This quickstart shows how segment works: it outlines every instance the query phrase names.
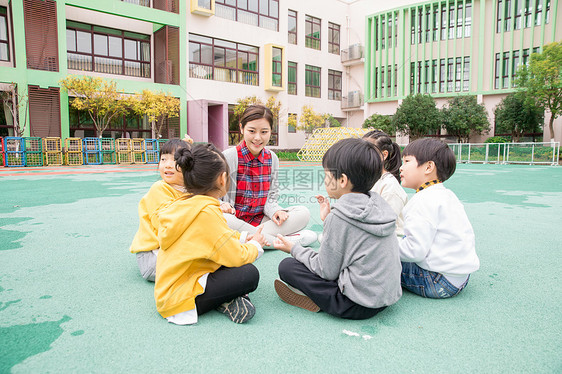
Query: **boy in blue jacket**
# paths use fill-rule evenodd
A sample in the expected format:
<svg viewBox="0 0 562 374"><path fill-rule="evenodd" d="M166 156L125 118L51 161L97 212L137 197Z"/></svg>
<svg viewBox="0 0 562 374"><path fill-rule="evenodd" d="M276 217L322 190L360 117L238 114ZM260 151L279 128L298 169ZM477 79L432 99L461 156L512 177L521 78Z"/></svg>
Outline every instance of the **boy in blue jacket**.
<svg viewBox="0 0 562 374"><path fill-rule="evenodd" d="M370 318L398 300L402 293L400 283L401 267L397 240L394 234L396 215L380 195L369 191L382 174L382 158L377 149L370 143L362 139L352 138L342 140L333 145L324 155L322 163L326 174L325 185L329 197L339 201L331 208L327 197L317 196L320 207L320 216L324 222L323 239L319 251L293 244L280 234L274 243L275 248L291 254L291 258L284 259L279 265L280 280L275 280L275 289L281 299L289 304L316 312L320 310L338 317L350 319L363 319Z"/></svg>

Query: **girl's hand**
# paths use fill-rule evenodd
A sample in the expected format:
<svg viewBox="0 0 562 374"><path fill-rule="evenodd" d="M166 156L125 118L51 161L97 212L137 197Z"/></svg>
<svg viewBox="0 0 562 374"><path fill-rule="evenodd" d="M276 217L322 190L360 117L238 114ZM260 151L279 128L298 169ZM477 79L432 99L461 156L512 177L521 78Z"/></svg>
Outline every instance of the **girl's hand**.
<svg viewBox="0 0 562 374"><path fill-rule="evenodd" d="M190 144L193 144L194 141L193 140L188 134L185 134L185 138L184 136L183 141L184 141Z"/></svg>
<svg viewBox="0 0 562 374"><path fill-rule="evenodd" d="M322 221L324 221L326 217L330 212L331 210L330 206L329 199L321 195L317 195L315 196L320 206L320 217Z"/></svg>
<svg viewBox="0 0 562 374"><path fill-rule="evenodd" d="M258 242L262 247L267 246L271 245L270 244L265 238L266 237L262 234L262 230L263 228L261 225L253 235L249 235L248 234L247 241L254 240Z"/></svg>
<svg viewBox="0 0 562 374"><path fill-rule="evenodd" d="M235 210L229 203L225 202L223 203L221 203L220 208L223 213L235 214L236 212Z"/></svg>
<svg viewBox="0 0 562 374"><path fill-rule="evenodd" d="M279 227L289 216L288 212L282 210L278 210L280 211L275 212L272 218L272 219Z"/></svg>
<svg viewBox="0 0 562 374"><path fill-rule="evenodd" d="M291 242L285 237L278 233L277 237L274 242L273 245L275 249L278 249L286 253L290 254L293 243Z"/></svg>

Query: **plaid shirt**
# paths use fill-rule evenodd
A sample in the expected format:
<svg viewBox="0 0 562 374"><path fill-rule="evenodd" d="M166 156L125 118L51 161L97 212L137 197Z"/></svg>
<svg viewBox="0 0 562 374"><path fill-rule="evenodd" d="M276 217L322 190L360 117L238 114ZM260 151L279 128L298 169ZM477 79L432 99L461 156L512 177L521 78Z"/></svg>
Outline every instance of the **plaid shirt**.
<svg viewBox="0 0 562 374"><path fill-rule="evenodd" d="M264 208L270 188L271 179L272 159L270 151L264 148L258 156L254 157L247 147L244 140L236 147L238 155L237 183L236 190L235 203L236 217L245 221L254 226L258 226L261 222L264 216L263 212Z"/></svg>

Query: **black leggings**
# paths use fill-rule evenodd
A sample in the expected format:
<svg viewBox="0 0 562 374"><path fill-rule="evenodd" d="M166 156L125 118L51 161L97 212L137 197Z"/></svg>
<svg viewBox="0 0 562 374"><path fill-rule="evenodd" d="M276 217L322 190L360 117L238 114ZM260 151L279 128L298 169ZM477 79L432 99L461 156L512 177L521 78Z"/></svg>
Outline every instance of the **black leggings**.
<svg viewBox="0 0 562 374"><path fill-rule="evenodd" d="M198 315L201 315L211 310L215 309L222 304L230 301L240 296L253 292L257 288L259 281L259 270L252 264L247 264L240 267L230 268L224 266L212 273L208 274L207 282L204 293L196 297L195 300Z"/></svg>
<svg viewBox="0 0 562 374"><path fill-rule="evenodd" d="M332 281L324 279L312 272L303 264L291 257L281 261L278 269L281 280L298 289L304 293L318 305L322 311L337 317L358 320L370 318L386 308L387 307L375 308L367 308L352 301L340 291L337 280Z"/></svg>

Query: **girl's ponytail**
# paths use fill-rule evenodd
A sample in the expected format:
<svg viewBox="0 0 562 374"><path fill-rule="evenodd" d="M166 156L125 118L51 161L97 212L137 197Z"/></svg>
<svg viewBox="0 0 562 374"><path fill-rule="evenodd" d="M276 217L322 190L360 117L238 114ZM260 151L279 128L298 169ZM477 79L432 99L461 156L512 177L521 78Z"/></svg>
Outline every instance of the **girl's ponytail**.
<svg viewBox="0 0 562 374"><path fill-rule="evenodd" d="M384 169L394 175L400 184L400 172L399 170L402 164L400 148L397 143L393 142L389 135L380 130L373 130L364 135L362 139L368 140L374 143L377 148L381 151L387 151L388 155L384 162Z"/></svg>

